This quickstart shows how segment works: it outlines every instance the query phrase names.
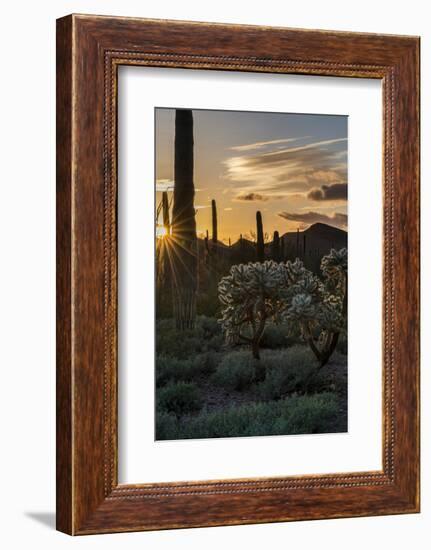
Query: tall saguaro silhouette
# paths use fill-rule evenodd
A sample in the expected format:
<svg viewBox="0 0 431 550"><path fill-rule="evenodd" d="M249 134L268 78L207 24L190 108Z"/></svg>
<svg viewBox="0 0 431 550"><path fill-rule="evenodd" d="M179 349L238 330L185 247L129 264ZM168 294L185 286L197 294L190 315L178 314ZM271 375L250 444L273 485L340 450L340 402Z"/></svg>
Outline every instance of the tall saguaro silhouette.
<svg viewBox="0 0 431 550"><path fill-rule="evenodd" d="M272 248L272 259L277 262L281 262L280 241L279 233L278 231L274 231L273 237Z"/></svg>
<svg viewBox="0 0 431 550"><path fill-rule="evenodd" d="M170 248L170 233L171 229L170 224L170 219L168 193L165 190L162 194L162 213L163 225L165 233L159 244L161 254L160 255L159 259L161 271L161 279L158 285L159 290L158 303L160 303L165 300L170 304L171 302L171 289L172 285L171 280L171 270L169 250Z"/></svg>
<svg viewBox="0 0 431 550"><path fill-rule="evenodd" d="M163 224L166 236L170 234L170 222L169 205L168 194L165 190L162 194L162 208Z"/></svg>
<svg viewBox="0 0 431 550"><path fill-rule="evenodd" d="M264 249L264 238L262 218L261 212L257 210L256 214L257 234L256 252L257 250L257 259L259 262L263 262L265 258Z"/></svg>
<svg viewBox="0 0 431 550"><path fill-rule="evenodd" d="M216 202L214 199L211 201L212 211L212 240L215 245L217 245L218 241L218 237L217 216L217 211Z"/></svg>
<svg viewBox="0 0 431 550"><path fill-rule="evenodd" d="M183 109L177 109L175 119L174 186L171 230L172 238L172 276L174 313L177 329L182 330L193 328L196 316L197 264L197 241L194 199L195 192L194 185L194 164L193 115L191 110Z"/></svg>

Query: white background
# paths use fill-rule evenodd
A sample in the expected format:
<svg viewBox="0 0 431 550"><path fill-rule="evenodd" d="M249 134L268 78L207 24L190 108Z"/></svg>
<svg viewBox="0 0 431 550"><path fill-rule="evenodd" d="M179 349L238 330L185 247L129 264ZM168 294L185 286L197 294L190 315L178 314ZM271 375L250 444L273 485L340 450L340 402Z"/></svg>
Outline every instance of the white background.
<svg viewBox="0 0 431 550"><path fill-rule="evenodd" d="M143 548L232 548L239 545L253 549L286 547L346 549L358 549L379 547L424 549L429 547L429 526L431 522L430 435L431 394L430 387L431 340L428 336L431 329L431 215L430 165L423 154L422 231L423 252L422 273L423 286L422 413L423 438L422 515L333 520L327 521L97 536L73 539L54 531L54 456L55 309L54 305L55 227L55 18L71 12L124 15L345 30L411 34L422 35L422 151L431 151L430 97L431 35L426 2L385 0L378 2L367 0L360 2L305 0L300 3L266 1L264 5L247 1L206 3L196 0L144 2L129 0L27 2L17 1L2 5L2 73L0 125L2 140L0 223L2 269L0 289L2 380L0 402L1 434L1 543L4 548Z"/></svg>
<svg viewBox="0 0 431 550"><path fill-rule="evenodd" d="M119 329L119 481L125 483L218 479L380 470L382 466L381 404L382 264L382 139L382 92L380 80L370 80L290 75L239 74L215 71L191 71L136 67L121 67L119 75ZM316 435L234 438L154 442L154 263L148 262L149 257L154 258L154 106L171 107L173 99L177 107L267 111L348 115L349 223L349 374L348 433ZM370 361L363 360L363 342L366 340ZM363 288L367 288L368 301L363 299ZM363 395L368 395L365 408Z"/></svg>

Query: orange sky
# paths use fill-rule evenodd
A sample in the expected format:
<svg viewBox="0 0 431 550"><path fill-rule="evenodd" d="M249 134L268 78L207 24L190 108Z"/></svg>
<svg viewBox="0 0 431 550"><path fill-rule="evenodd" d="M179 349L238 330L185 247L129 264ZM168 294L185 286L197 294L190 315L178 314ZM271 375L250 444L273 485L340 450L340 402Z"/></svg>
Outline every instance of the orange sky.
<svg viewBox="0 0 431 550"><path fill-rule="evenodd" d="M211 232L211 199L217 202L219 239L236 241L240 234L247 235L255 230L256 211L261 210L265 232L271 235L275 229L281 234L299 228L303 229L318 221L347 229L347 117L342 116L193 110L194 128L194 172L196 217L198 233L204 235L207 228ZM156 200L158 205L162 190L173 190L175 109L156 109Z"/></svg>

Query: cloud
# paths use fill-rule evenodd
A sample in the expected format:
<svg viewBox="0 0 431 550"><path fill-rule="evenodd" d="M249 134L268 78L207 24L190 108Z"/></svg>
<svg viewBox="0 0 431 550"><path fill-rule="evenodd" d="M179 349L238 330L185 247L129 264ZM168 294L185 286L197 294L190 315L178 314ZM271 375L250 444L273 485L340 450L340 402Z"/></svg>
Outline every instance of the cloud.
<svg viewBox="0 0 431 550"><path fill-rule="evenodd" d="M236 196L234 200L241 201L266 201L270 198L268 197L257 193L252 192L245 194Z"/></svg>
<svg viewBox="0 0 431 550"><path fill-rule="evenodd" d="M224 208L224 211L231 211L234 209L230 207L226 207L228 208Z"/></svg>
<svg viewBox="0 0 431 550"><path fill-rule="evenodd" d="M168 179L160 179L156 181L156 191L162 192L165 191L173 191L175 184L176 183L172 180ZM206 190L206 188L199 188L195 187L195 192L200 192Z"/></svg>
<svg viewBox="0 0 431 550"><path fill-rule="evenodd" d="M307 198L311 199L315 201L324 201L343 200L347 200L347 183L334 183L336 184L323 185L319 188L313 188L307 193Z"/></svg>
<svg viewBox="0 0 431 550"><path fill-rule="evenodd" d="M248 151L252 150L261 149L269 146L289 143L308 138L308 136L303 136L305 137L279 139L275 140L258 142L230 147L230 150L239 151Z"/></svg>
<svg viewBox="0 0 431 550"><path fill-rule="evenodd" d="M196 205L194 206L195 210L206 209L206 208L210 208L210 205Z"/></svg>
<svg viewBox="0 0 431 550"><path fill-rule="evenodd" d="M300 146L286 147L272 151L259 152L230 157L225 162L226 176L235 186L235 191L241 195L246 195L252 193L263 195L267 194L284 195L288 193L297 192L308 193L313 187L345 183L347 178L346 144L347 138L337 138L339 139L324 140Z"/></svg>
<svg viewBox="0 0 431 550"><path fill-rule="evenodd" d="M287 220L301 223L307 225L311 225L315 223L323 223L331 225L339 228L346 229L347 227L347 222L348 218L346 214L335 212L331 215L329 215L317 212L310 211L303 213L294 213L282 212L278 213L279 216Z"/></svg>
<svg viewBox="0 0 431 550"><path fill-rule="evenodd" d="M174 188L174 183L172 180L166 179L160 179L156 181L156 191L162 192L167 191L172 191Z"/></svg>
<svg viewBox="0 0 431 550"><path fill-rule="evenodd" d="M290 148L279 151L273 151L265 153L261 155L264 159L273 158L282 159L286 160L288 156L292 154L292 153L315 149L325 147L323 146L331 145L342 142L347 141L347 138L335 138L337 139L324 140L317 142L312 143L297 147Z"/></svg>

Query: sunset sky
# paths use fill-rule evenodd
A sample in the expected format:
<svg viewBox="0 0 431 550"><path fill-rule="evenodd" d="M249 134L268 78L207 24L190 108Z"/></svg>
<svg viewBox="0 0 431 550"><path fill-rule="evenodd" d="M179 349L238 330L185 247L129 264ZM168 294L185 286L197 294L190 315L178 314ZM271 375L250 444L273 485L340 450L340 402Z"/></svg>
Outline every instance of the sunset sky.
<svg viewBox="0 0 431 550"><path fill-rule="evenodd" d="M199 237L208 229L211 235L211 199L217 201L219 239L226 241L230 237L234 243L241 233L246 235L255 230L257 209L262 212L264 231L270 234L277 229L281 235L298 228L303 229L316 222L322 222L347 230L347 116L197 110L193 110L194 128L194 171L196 220ZM156 202L161 201L161 190L172 190L174 170L175 109L156 109Z"/></svg>

